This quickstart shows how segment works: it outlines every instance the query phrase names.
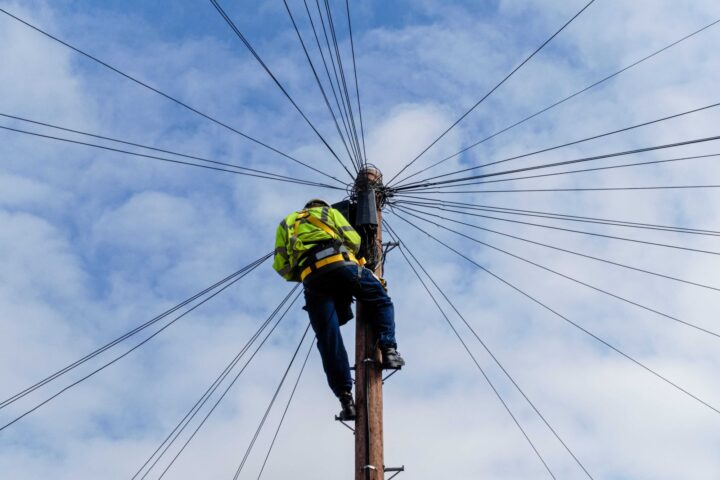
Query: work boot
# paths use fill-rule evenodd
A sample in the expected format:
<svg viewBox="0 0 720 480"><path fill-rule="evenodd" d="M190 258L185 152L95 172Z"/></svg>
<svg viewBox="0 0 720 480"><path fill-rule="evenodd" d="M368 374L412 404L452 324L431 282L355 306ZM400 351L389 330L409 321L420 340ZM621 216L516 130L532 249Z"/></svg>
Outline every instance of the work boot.
<svg viewBox="0 0 720 480"><path fill-rule="evenodd" d="M345 421L354 421L356 418L356 412L353 397L351 392L342 394L338 397L340 401L342 409L337 418L338 420Z"/></svg>
<svg viewBox="0 0 720 480"><path fill-rule="evenodd" d="M398 369L405 365L405 361L400 355L394 347L381 347L382 359L382 369Z"/></svg>

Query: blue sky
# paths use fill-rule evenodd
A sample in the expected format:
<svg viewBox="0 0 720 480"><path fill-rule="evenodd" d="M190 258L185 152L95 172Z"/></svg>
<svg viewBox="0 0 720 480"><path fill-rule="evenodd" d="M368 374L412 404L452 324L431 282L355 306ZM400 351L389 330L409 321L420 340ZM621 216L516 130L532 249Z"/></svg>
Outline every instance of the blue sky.
<svg viewBox="0 0 720 480"><path fill-rule="evenodd" d="M341 199L340 193L155 162L2 132L0 139L0 396L4 399L271 250L277 221L313 196ZM388 220L596 479L716 479L720 473L718 414L690 399L387 213ZM11 479L129 478L290 289L267 264L118 363L0 433L0 470ZM352 8L369 159L391 177L586 3L551 1L442 2L424 1L360 2ZM31 1L0 1L0 6L153 86L344 181L347 176L207 2ZM405 464L412 479L550 478L397 251L389 256L387 277L396 306L400 349L410 365L386 384L386 465ZM0 112L311 180L324 178L240 138L0 15ZM716 1L597 2L416 164L415 171L562 98L719 18ZM720 39L718 25L589 92L428 172L437 174L562 143L714 103L720 64L713 54ZM716 407L720 402L717 339L426 224L424 228L523 290ZM165 479L225 478L232 476L306 324L305 314L297 304ZM489 205L718 230L720 215L717 189L679 191L455 194L443 198ZM718 292L622 269L467 227L444 223L480 240L666 314L717 332ZM351 478L352 436L331 418L338 408L324 382L317 352L313 353L263 478L281 479L297 473L297 465L321 465L316 472L300 478ZM341 148L281 2L222 2L227 11L338 153ZM466 216L468 223L695 282L720 286L718 257ZM720 173L714 157L684 162L497 184L513 189L713 184ZM718 112L709 111L508 164L520 167L718 134ZM449 315L559 479L587 478L450 310ZM717 251L717 238L530 218L537 223ZM3 423L93 369L91 364L1 411ZM285 387L243 475L255 478L289 392ZM717 152L711 144L603 161L602 166ZM49 133L46 129L0 118L0 125ZM309 42L301 2L289 1ZM340 28L341 49L349 53L345 28ZM125 351L115 348L92 365ZM351 348L354 325L343 330Z"/></svg>

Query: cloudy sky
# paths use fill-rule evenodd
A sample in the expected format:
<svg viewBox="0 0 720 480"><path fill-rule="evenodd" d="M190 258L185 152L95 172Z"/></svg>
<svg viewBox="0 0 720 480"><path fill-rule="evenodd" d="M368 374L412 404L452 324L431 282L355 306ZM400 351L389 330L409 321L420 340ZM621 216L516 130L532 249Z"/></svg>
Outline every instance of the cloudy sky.
<svg viewBox="0 0 720 480"><path fill-rule="evenodd" d="M570 450L594 479L710 480L720 478L720 324L720 245L717 235L700 235L474 211L495 219L415 207L429 220L468 236L462 237L396 209L385 216L404 242ZM312 197L341 200L346 192L160 162L2 130L0 139L0 402L263 256L272 248L277 221ZM265 263L220 295L178 321L137 350L0 432L0 477L10 479L130 479L291 289ZM396 1L351 2L368 159L391 178L586 4L586 0ZM116 68L218 120L347 183L348 176L208 1L0 1L0 7ZM386 276L396 305L399 347L409 366L385 384L385 464L405 467L412 480L552 478L397 249L388 256ZM247 140L59 44L0 11L0 113L311 181L336 184L333 180ZM710 0L597 0L553 41L402 175L416 172L720 19L720 4ZM716 25L544 114L418 176L416 180L557 145L718 103L720 25ZM503 193L414 193L432 199L720 231L720 191L711 188L689 189L520 192L516 190L706 185L719 184L718 157L481 185L446 190L510 189ZM232 478L308 322L299 300L163 479ZM331 419L339 407L325 384L317 352L313 350L262 478L352 479L353 434ZM228 14L342 159L344 152L282 2L225 1ZM441 307L557 479L589 478L444 299ZM719 135L720 115L715 108L491 168L498 171ZM129 349L167 323L172 316L0 410L2 426ZM307 338L239 478L256 478L310 342ZM716 141L537 172L544 173L720 153ZM0 126L106 145L111 143L3 117ZM452 222L454 220L698 284L663 278ZM351 59L343 2L331 1L344 62ZM156 479L197 424L198 416L146 478ZM288 1L308 45L313 41L302 1ZM408 219L472 260L468 261L402 221ZM600 237L504 221L500 218L604 234ZM608 236L686 247L690 250L617 240ZM343 329L350 348L355 324ZM112 147L153 154L137 147Z"/></svg>

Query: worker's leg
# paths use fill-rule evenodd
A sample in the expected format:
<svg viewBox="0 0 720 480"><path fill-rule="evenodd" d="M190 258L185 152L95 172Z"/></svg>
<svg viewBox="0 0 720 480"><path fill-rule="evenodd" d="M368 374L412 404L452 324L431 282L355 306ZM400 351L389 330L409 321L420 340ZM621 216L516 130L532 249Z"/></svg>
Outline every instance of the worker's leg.
<svg viewBox="0 0 720 480"><path fill-rule="evenodd" d="M335 395L339 396L352 390L352 381L347 353L340 332L338 318L332 296L324 292L322 288L305 287L306 304L305 308L308 313L312 327L317 337L317 346L320 353L324 370L326 374L328 383Z"/></svg>
<svg viewBox="0 0 720 480"><path fill-rule="evenodd" d="M377 331L380 347L391 347L396 348L394 313L394 308L391 300L385 289L382 285L369 269L365 268L355 269L355 276L353 284L353 292L356 298L364 303L362 304L370 309L368 319Z"/></svg>

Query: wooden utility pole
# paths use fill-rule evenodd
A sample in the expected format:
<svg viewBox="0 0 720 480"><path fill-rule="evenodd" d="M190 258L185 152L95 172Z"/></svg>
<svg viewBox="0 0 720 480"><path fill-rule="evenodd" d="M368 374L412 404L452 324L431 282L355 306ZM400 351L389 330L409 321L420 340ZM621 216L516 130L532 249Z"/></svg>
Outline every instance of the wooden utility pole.
<svg viewBox="0 0 720 480"><path fill-rule="evenodd" d="M355 395L357 412L355 434L355 480L384 480L383 417L383 410L381 353L377 345L377 333L371 326L365 314L362 302L358 302L356 312L356 346ZM377 200L377 226L375 240L376 261L374 266L376 275L382 278L382 229L381 202ZM378 169L367 167L360 171L356 185L361 188L381 182L382 177Z"/></svg>

